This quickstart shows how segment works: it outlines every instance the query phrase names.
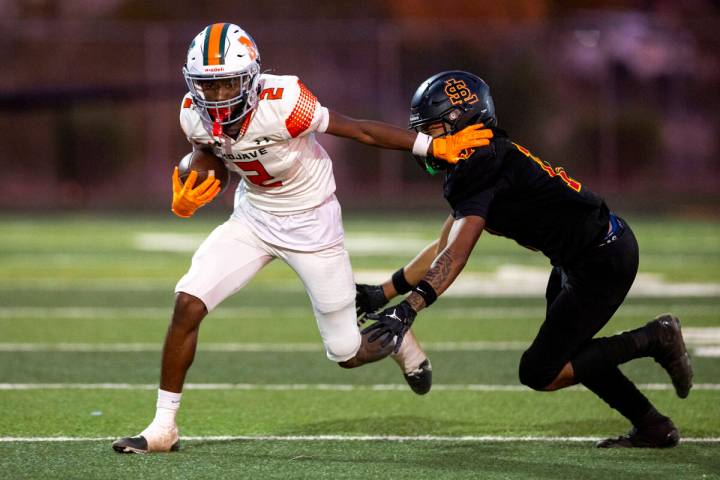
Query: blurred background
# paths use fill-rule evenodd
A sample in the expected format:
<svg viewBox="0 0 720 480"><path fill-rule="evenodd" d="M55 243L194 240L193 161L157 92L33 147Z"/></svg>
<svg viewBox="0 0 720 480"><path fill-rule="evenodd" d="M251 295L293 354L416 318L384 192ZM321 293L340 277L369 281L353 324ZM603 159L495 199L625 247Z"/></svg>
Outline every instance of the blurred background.
<svg viewBox="0 0 720 480"><path fill-rule="evenodd" d="M607 197L614 207L649 213L671 213L717 217L720 212L720 2L707 0L661 1L559 1L543 0L479 1L367 0L363 1L283 0L146 1L142 0L0 0L0 47L4 53L0 81L0 168L5 182L0 206L4 211L79 210L164 212L169 210L171 167L190 149L178 125L179 102L186 90L181 71L189 41L207 24L222 21L237 23L253 35L260 49L264 69L276 74L297 74L325 106L348 115L406 125L410 98L420 81L442 70L464 69L482 76L491 86L501 126L516 140L550 163L564 166L572 176ZM346 209L443 207L440 178L425 177L408 154L382 151L322 134L319 139L333 156L339 196ZM211 209L227 211L233 195L228 191Z"/></svg>
<svg viewBox="0 0 720 480"><path fill-rule="evenodd" d="M140 478L228 478L235 470L250 478L474 478L482 471L483 478L718 478L720 426L720 11L720 1L406 0L0 0L0 359L0 470L6 478L125 478L130 470ZM193 250L232 210L232 188L188 221L170 214L172 168L190 149L177 121L185 86L181 71L190 40L207 25L218 21L239 23L256 39L266 71L299 76L324 105L343 114L407 126L409 101L419 83L442 70L465 69L480 75L491 85L500 124L513 139L607 198L611 207L629 221L641 245L640 270L630 296L600 335L636 328L663 311L680 315L695 374L695 389L687 400L677 401L666 373L648 357L622 368L680 428L685 442L674 452L598 457L590 442L554 444L527 443L528 437L602 438L622 433L628 424L588 391L537 396L518 385L517 366L546 312L547 258L497 236L485 235L456 283L412 327L431 356L435 386L430 396L410 396L394 362L379 362L348 373L326 360L304 286L285 262L273 262L205 320L180 417L182 435L196 438L180 456L158 456L146 461L111 460L108 439L138 432L153 416L162 345L177 280L187 271ZM442 197L442 178L426 176L408 153L383 151L327 135L317 136L333 157L353 275L360 283L379 283L435 238L448 209ZM317 442L318 436L379 435L462 438L463 442ZM315 438L304 443L249 441L262 435ZM476 435L497 435L503 444L464 441ZM219 441L220 435L250 435L242 440Z"/></svg>

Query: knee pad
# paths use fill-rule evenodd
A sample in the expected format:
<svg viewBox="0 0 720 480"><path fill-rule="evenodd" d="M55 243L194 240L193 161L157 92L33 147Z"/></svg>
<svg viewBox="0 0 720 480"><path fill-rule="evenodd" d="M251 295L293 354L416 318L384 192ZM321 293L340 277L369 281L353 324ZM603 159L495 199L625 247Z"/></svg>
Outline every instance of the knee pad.
<svg viewBox="0 0 720 480"><path fill-rule="evenodd" d="M560 372L560 369L551 368L526 350L523 354L519 366L519 378L521 383L537 391L544 391L545 387L551 384Z"/></svg>
<svg viewBox="0 0 720 480"><path fill-rule="evenodd" d="M361 336L356 321L356 314L353 302L342 309L331 312L321 312L315 309L316 320L322 337L328 359L335 362L344 362L354 357L360 348L361 342Z"/></svg>

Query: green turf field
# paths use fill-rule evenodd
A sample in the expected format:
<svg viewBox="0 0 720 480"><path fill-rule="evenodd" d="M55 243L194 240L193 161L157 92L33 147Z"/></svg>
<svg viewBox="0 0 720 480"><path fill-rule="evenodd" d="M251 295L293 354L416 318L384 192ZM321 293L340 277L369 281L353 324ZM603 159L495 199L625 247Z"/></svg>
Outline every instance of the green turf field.
<svg viewBox="0 0 720 480"><path fill-rule="evenodd" d="M109 446L113 438L138 433L153 418L161 344L170 314L173 285L187 268L193 247L222 219L202 213L188 222L168 217L126 218L65 216L54 218L1 217L0 227L0 477L5 478L532 478L720 478L720 222L629 219L641 244L641 272L634 292L605 330L605 334L640 325L660 312L671 311L680 315L693 358L696 388L686 400L676 398L665 373L650 360L635 361L623 367L663 412L671 416L687 441L671 451L601 451L593 448L593 439L624 434L629 425L589 392L577 389L545 394L524 389L517 380L517 360L541 323L544 307L541 289L547 270L547 260L504 239L483 236L457 290L420 315L414 328L433 360L435 387L426 397L415 396L407 389L395 364L389 360L351 371L342 370L326 359L306 295L291 270L279 261L268 266L248 287L209 315L201 330L199 351L189 377L178 420L183 438L180 453L142 456L116 455ZM381 221L345 214L348 244L357 278L368 282L399 267L436 234L444 217L438 214L427 220L392 218Z"/></svg>

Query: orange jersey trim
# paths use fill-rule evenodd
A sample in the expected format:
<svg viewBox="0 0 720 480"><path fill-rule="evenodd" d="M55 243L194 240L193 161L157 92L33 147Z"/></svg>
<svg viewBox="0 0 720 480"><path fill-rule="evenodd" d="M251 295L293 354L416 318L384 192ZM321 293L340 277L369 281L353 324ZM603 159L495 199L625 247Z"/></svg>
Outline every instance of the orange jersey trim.
<svg viewBox="0 0 720 480"><path fill-rule="evenodd" d="M568 175L562 167L557 167L553 169L551 165L532 154L529 150L514 142L511 143L522 153L536 163L551 177L559 176L568 187L579 193L582 188L582 184Z"/></svg>
<svg viewBox="0 0 720 480"><path fill-rule="evenodd" d="M300 89L300 95L296 104L286 121L286 127L288 131L293 138L297 137L310 127L314 114L317 102L317 99L302 82L298 81Z"/></svg>

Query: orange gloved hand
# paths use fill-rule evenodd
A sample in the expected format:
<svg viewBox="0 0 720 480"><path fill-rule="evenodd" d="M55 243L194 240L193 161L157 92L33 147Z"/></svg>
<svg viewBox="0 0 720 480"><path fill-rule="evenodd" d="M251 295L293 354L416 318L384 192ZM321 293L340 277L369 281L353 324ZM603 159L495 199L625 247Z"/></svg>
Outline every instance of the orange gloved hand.
<svg viewBox="0 0 720 480"><path fill-rule="evenodd" d="M451 164L456 164L461 158L461 152L469 148L488 146L493 135L493 131L484 127L483 123L469 126L455 134L433 139L431 147L430 155L436 158L441 159Z"/></svg>
<svg viewBox="0 0 720 480"><path fill-rule="evenodd" d="M195 188L195 182L198 175L196 171L191 171L183 186L180 180L178 167L175 167L172 177L173 196L172 205L172 212L176 215L183 218L187 218L193 215L198 208L212 201L220 191L220 181L215 178L213 173L209 177Z"/></svg>

